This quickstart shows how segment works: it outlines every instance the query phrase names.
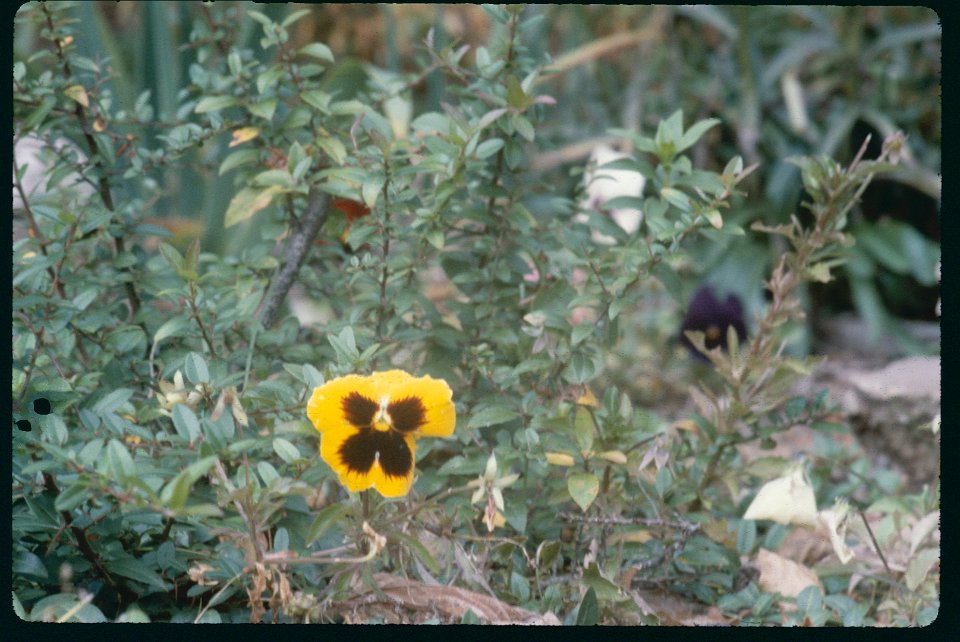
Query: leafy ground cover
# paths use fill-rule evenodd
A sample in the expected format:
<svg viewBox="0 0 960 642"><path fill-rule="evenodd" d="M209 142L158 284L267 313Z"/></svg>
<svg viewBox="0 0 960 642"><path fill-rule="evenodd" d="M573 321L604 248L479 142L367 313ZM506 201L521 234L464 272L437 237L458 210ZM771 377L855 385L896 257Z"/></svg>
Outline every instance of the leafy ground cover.
<svg viewBox="0 0 960 642"><path fill-rule="evenodd" d="M934 374L940 339L909 324L935 321L939 252L939 27L934 13L919 7L294 6L235 3L28 3L18 11L14 69L13 400L13 608L22 619L53 622L281 622L925 626L939 615L939 469L893 460L862 438L866 429L907 433L931 462L938 456L939 398L888 383ZM830 370L830 339L817 334L848 312L859 314L859 332L887 350L880 363Z"/></svg>

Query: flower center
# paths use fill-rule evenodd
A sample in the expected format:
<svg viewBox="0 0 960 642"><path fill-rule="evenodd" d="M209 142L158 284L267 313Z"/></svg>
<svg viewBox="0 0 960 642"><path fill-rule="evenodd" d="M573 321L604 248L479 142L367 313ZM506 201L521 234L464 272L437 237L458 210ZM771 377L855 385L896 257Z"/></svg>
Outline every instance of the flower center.
<svg viewBox="0 0 960 642"><path fill-rule="evenodd" d="M380 404L375 415L374 416L372 422L374 429L381 431L387 431L391 429L393 422L388 411L389 399L388 397L382 397L380 400Z"/></svg>

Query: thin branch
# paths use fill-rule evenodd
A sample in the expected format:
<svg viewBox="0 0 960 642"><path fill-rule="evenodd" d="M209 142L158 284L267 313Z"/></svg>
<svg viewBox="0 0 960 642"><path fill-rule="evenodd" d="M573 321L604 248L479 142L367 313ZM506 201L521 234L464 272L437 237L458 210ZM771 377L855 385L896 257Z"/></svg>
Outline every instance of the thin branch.
<svg viewBox="0 0 960 642"><path fill-rule="evenodd" d="M105 568L100 557L91 547L84 530L76 525L70 512L66 511L60 511L61 517L73 535L77 548L91 564L99 575L111 586L129 595L133 593L130 589L116 580ZM46 490L56 496L60 494L60 490L51 474L43 472L42 476Z"/></svg>
<svg viewBox="0 0 960 642"><path fill-rule="evenodd" d="M197 292L193 280L188 283L189 294L188 303L191 311L191 315L199 327L202 336L208 347L209 353L211 357L216 358L216 353L214 344L200 315L199 309L196 303L196 298Z"/></svg>
<svg viewBox="0 0 960 642"><path fill-rule="evenodd" d="M259 318L264 327L268 328L274 323L281 304L285 299L313 241L327 217L329 196L315 187L310 190L307 210L301 219L299 229L291 236L285 252L286 261L280 270L269 293L261 304L263 308Z"/></svg>
<svg viewBox="0 0 960 642"><path fill-rule="evenodd" d="M66 56L62 40L55 36L57 29L49 9L45 4L40 5L46 15L47 25L56 48L58 58L61 62L65 79L69 82L73 79L73 73ZM111 212L115 212L115 207L105 167L102 159L96 159L94 164L99 176L98 184L99 194L106 209ZM85 141L92 158L98 154L98 148L89 125L84 108L78 101L74 103L74 113L81 128ZM124 287L130 307L130 320L135 317L141 306L139 296L131 280L125 280ZM122 235L113 236L115 254L119 255L125 253L125 243ZM129 267L124 267L122 271L130 273Z"/></svg>
<svg viewBox="0 0 960 642"><path fill-rule="evenodd" d="M384 166L385 178L382 190L384 212L382 232L382 271L380 283L380 295L377 319L377 338L379 343L383 341L383 325L386 317L387 301L387 286L389 278L389 265L388 261L390 249L390 243L392 231L390 228L391 208L389 200L390 171L389 162L389 153L384 151Z"/></svg>

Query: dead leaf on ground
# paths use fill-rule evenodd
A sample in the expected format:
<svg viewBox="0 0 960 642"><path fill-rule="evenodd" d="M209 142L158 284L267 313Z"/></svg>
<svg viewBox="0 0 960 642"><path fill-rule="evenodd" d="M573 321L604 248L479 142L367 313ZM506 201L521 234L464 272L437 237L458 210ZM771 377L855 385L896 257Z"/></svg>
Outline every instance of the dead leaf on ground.
<svg viewBox="0 0 960 642"><path fill-rule="evenodd" d="M637 601L655 614L659 619L661 626L730 626L732 622L730 618L724 616L718 607L712 606L707 608L703 603L685 598L677 594L655 589L638 589L633 592Z"/></svg>
<svg viewBox="0 0 960 642"><path fill-rule="evenodd" d="M796 597L806 588L812 585L818 587L823 594L824 589L816 574L809 568L766 549L760 549L757 555L757 565L760 571L759 586L763 591L770 593L779 593L786 597ZM796 606L781 603L781 608L785 610L792 610Z"/></svg>
<svg viewBox="0 0 960 642"><path fill-rule="evenodd" d="M485 624L561 625L559 619L551 612L541 614L510 605L490 596L453 586L431 586L419 581L398 577L385 573L376 573L374 579L385 598L370 590L366 589L359 595L336 606L337 611L342 613L345 621L359 623L367 621L372 617L378 617L389 623L417 623L433 617L439 617L445 623L459 623L469 609Z"/></svg>
<svg viewBox="0 0 960 642"><path fill-rule="evenodd" d="M803 528L793 528L776 551L780 556L806 566L811 567L825 560L833 555L833 549L828 535L822 531Z"/></svg>

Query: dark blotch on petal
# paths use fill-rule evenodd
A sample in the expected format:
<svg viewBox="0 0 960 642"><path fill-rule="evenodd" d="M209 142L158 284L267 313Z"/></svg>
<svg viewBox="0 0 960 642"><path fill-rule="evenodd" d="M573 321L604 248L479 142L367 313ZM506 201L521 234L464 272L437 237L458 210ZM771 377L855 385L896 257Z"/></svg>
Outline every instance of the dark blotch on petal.
<svg viewBox="0 0 960 642"><path fill-rule="evenodd" d="M355 427L362 428L370 426L378 409L378 404L374 401L356 392L352 392L342 400L342 407L346 420Z"/></svg>
<svg viewBox="0 0 960 642"><path fill-rule="evenodd" d="M408 397L390 403L387 408L388 413L392 420L393 426L396 430L405 433L412 432L416 430L426 422L425 409L421 400L415 397Z"/></svg>
<svg viewBox="0 0 960 642"><path fill-rule="evenodd" d="M725 301L721 302L709 286L703 286L697 290L690 304L688 311L681 324L680 341L696 359L707 362L709 360L697 350L685 335L687 330L706 332L705 345L708 350L718 346L727 350L727 328L732 325L741 342L746 339L747 333L741 300L735 294L730 294Z"/></svg>
<svg viewBox="0 0 960 642"><path fill-rule="evenodd" d="M407 477L413 469L413 454L402 435L391 431L380 431L369 428L348 437L339 448L340 459L350 471L365 474L369 473L378 455L381 467L386 475L396 477Z"/></svg>

